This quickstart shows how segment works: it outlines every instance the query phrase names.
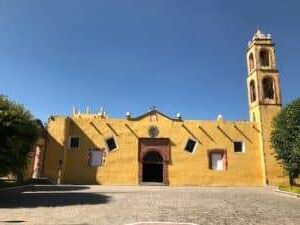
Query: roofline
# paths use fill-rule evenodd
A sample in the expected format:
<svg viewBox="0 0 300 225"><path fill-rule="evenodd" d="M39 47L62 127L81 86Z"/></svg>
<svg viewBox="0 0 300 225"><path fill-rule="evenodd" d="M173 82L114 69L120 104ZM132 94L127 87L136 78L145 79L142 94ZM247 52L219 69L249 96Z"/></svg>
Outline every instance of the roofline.
<svg viewBox="0 0 300 225"><path fill-rule="evenodd" d="M135 117L127 117L128 120L133 121L137 121L142 119L148 116L150 116L158 114L170 120L178 122L182 122L183 121L182 118L173 118L155 109L152 110L139 116Z"/></svg>

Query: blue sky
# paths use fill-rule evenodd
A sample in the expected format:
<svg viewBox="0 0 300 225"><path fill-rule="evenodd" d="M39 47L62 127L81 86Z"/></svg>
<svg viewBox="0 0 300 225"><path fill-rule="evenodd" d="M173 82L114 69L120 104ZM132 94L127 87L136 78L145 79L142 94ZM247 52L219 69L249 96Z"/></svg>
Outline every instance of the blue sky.
<svg viewBox="0 0 300 225"><path fill-rule="evenodd" d="M171 116L180 111L186 119L215 119L219 113L226 119L248 119L248 109L246 85L246 68L245 55L247 43L251 38L258 25L264 33L271 33L276 46L277 62L281 77L282 92L284 104L299 96L300 75L299 71L300 47L299 11L300 1L226 1L169 1L157 0L145 1L141 0L131 1L53 1L32 0L28 1L2 0L0 4L0 92L11 99L23 104L37 117L46 122L49 115L69 115L73 105L83 110L88 106L94 111L98 111L102 105L107 111L110 117L124 117L127 110L138 116L147 111L153 104L161 111Z"/></svg>

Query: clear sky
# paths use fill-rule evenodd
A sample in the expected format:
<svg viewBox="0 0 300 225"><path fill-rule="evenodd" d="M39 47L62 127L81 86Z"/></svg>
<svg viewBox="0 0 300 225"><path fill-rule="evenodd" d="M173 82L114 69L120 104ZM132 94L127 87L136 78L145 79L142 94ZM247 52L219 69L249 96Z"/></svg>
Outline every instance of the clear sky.
<svg viewBox="0 0 300 225"><path fill-rule="evenodd" d="M264 33L271 33L276 46L277 62L281 77L283 100L285 104L300 95L300 75L299 71L300 49L300 1L275 1L271 0L243 1L238 0L176 1L151 0L85 1L0 0L0 92L11 99L23 104L38 118L46 121L49 115L69 115L73 105L83 110L88 106L94 111L98 111L102 105L111 117L123 118L128 110L134 115L139 115L147 111L153 104L161 111L171 116L180 111L185 119L215 119L219 113L226 119L248 119L248 107L246 85L246 68L245 55L247 43L252 37L258 25Z"/></svg>

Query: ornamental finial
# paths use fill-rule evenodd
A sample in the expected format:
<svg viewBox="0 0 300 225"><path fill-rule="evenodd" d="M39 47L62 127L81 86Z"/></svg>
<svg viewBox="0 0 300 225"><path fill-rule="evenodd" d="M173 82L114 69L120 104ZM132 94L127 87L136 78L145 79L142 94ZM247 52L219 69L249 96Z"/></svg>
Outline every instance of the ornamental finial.
<svg viewBox="0 0 300 225"><path fill-rule="evenodd" d="M254 34L252 40L253 41L256 39L271 39L271 34L265 34L262 32L261 31L259 27L257 26L256 32Z"/></svg>

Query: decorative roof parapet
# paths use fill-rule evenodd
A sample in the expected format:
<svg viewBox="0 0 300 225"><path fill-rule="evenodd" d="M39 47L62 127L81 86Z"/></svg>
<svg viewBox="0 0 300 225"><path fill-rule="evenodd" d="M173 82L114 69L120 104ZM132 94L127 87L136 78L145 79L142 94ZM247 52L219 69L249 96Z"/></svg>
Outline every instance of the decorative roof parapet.
<svg viewBox="0 0 300 225"><path fill-rule="evenodd" d="M271 39L271 34L267 33L269 34L265 34L260 31L260 29L257 29L256 33L253 35L252 41L254 41L256 39Z"/></svg>
<svg viewBox="0 0 300 225"><path fill-rule="evenodd" d="M170 117L162 113L156 109L152 109L154 110L151 110L146 113L144 113L144 114L137 117L132 117L130 113L129 117L127 114L127 119L131 121L137 121L144 118L148 116L152 116L158 114L170 120L177 121L183 121L181 115L178 114L177 117L173 118Z"/></svg>
<svg viewBox="0 0 300 225"><path fill-rule="evenodd" d="M87 107L85 112L81 112L80 110L77 110L73 105L72 110L72 115L73 117L77 117L81 118L82 117L86 118L93 117L100 117L106 119L108 118L108 113L102 109L104 108L102 107L100 108L100 112L96 113L92 113L89 107Z"/></svg>
<svg viewBox="0 0 300 225"><path fill-rule="evenodd" d="M260 29L258 28L256 32L254 34L251 41L248 42L248 47L250 47L250 46L254 41L259 40L272 41L272 38L270 33L266 34L262 33Z"/></svg>

